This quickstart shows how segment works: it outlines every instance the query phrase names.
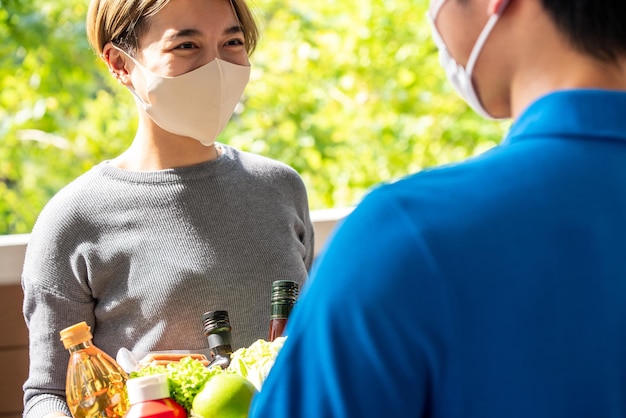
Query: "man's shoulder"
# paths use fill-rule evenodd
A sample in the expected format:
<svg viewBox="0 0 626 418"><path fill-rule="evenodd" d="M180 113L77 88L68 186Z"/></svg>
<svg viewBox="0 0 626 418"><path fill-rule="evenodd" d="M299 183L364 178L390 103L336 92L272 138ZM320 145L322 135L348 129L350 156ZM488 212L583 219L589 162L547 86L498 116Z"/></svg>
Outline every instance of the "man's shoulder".
<svg viewBox="0 0 626 418"><path fill-rule="evenodd" d="M533 153L525 150L521 153L506 146L499 146L481 155L461 162L427 169L407 176L396 181L376 186L368 195L364 201L368 207L377 208L382 214L395 210L405 214L405 222L412 222L428 229L453 225L463 220L477 222L488 222L491 216L505 216L505 213L498 213L498 208L509 208L525 190L533 187L528 171L533 168L532 157ZM538 195L542 189L537 185Z"/></svg>
<svg viewBox="0 0 626 418"><path fill-rule="evenodd" d="M506 147L497 146L483 154L455 163L447 164L428 168L406 176L396 181L384 184L376 189L381 189L381 192L393 194L400 196L425 198L429 196L448 200L462 197L465 194L479 189L483 191L491 186L499 184L498 176L515 176L516 167L510 164L513 157Z"/></svg>

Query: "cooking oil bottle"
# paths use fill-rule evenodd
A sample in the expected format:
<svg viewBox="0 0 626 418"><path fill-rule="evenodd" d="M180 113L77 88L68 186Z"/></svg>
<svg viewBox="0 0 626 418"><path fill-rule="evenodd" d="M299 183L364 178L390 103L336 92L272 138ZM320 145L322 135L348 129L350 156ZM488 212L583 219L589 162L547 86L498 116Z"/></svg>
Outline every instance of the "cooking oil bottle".
<svg viewBox="0 0 626 418"><path fill-rule="evenodd" d="M84 321L60 331L61 340L70 353L66 382L66 397L69 408L74 418L120 418L125 415L129 407L125 384L128 376L112 358L92 343L92 335L89 327Z"/></svg>

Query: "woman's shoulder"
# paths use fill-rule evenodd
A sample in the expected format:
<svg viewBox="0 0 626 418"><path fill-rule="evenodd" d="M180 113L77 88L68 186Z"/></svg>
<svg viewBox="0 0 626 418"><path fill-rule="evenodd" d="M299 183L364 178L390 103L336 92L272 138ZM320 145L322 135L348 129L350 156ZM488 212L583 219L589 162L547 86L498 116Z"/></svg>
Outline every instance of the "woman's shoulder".
<svg viewBox="0 0 626 418"><path fill-rule="evenodd" d="M35 230L44 227L48 230L55 225L62 227L81 219L88 217L90 213L97 213L96 201L102 197L101 186L101 166L97 165L81 175L59 190L45 205L39 215L35 226Z"/></svg>
<svg viewBox="0 0 626 418"><path fill-rule="evenodd" d="M64 204L68 204L71 202L81 201L83 197L95 191L102 177L102 167L104 163L102 163L94 166L61 188L51 199L49 203L53 203L57 201L63 201Z"/></svg>
<svg viewBox="0 0 626 418"><path fill-rule="evenodd" d="M300 177L298 173L294 168L283 162L264 156L250 152L241 150L231 147L227 147L227 148L235 160L239 161L242 168L250 173L255 173L265 175L281 175L291 177Z"/></svg>

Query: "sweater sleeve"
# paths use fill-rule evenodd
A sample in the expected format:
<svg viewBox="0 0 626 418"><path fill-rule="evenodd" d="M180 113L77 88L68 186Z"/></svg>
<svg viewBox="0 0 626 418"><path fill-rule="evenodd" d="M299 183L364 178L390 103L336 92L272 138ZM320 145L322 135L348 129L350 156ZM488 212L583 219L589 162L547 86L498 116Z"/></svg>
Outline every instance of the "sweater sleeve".
<svg viewBox="0 0 626 418"><path fill-rule="evenodd" d="M299 192L300 198L298 199L301 219L304 226L304 231L301 239L305 249L304 263L308 272L311 269L315 256L314 252L315 248L315 243L314 228L311 220L306 189L299 176L298 179L301 184L301 188Z"/></svg>
<svg viewBox="0 0 626 418"><path fill-rule="evenodd" d="M301 242L304 247L304 256L303 260L307 271L310 271L314 260L315 254L314 255L315 245L314 228L311 220L309 206L307 190L301 177L296 171L290 168L290 171L292 171L293 197L295 207L302 226L300 233L300 238Z"/></svg>
<svg viewBox="0 0 626 418"><path fill-rule="evenodd" d="M67 228L68 217L58 220L59 204L67 210L67 202L55 199L44 210L40 216L31 236L26 255L22 276L22 284L24 296L23 312L29 332L29 374L24 386L24 416L28 418L33 417L40 417L50 412L60 411L69 415L69 411L65 402L65 378L69 356L59 337L60 330L81 321L85 321L94 327L94 304L89 294L85 279L86 269L80 251L80 245L75 244L82 236L80 228Z"/></svg>

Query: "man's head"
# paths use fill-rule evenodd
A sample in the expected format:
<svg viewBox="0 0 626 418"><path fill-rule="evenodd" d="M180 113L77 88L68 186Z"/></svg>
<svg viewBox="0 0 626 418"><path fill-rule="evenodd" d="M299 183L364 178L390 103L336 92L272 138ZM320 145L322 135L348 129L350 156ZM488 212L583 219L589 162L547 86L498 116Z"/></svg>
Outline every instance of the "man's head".
<svg viewBox="0 0 626 418"><path fill-rule="evenodd" d="M626 27L622 23L626 17L626 3L621 0L432 0L430 15L446 49L459 66L471 75L470 89L474 87L480 107L469 101L473 107L495 117L515 117L529 104L540 96L555 90L577 88L626 88ZM446 65L448 74L455 73L453 65ZM472 94L462 94L466 99Z"/></svg>

